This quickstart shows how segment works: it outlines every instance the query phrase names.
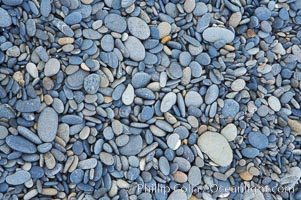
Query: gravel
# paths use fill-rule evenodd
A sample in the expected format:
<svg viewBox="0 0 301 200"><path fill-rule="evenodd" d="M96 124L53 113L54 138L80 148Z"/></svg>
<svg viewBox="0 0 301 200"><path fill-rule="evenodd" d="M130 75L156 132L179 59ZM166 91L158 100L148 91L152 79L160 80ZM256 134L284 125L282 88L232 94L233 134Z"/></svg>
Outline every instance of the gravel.
<svg viewBox="0 0 301 200"><path fill-rule="evenodd" d="M257 199L301 199L301 191L298 186L301 175L300 155L301 127L300 95L301 67L301 5L299 0L283 1L205 1L187 0L183 1L89 0L2 0L0 4L0 156L0 199L6 200L15 199L33 200L38 199L154 199L158 200L175 199ZM259 188L274 188L274 191L234 191L239 186L250 186ZM281 191L285 188L295 189L288 191Z"/></svg>

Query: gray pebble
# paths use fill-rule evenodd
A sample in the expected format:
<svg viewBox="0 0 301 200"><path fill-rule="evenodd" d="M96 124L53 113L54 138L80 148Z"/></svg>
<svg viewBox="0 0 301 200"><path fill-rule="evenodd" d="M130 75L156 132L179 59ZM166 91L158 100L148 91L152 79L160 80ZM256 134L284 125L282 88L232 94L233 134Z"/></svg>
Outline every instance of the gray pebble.
<svg viewBox="0 0 301 200"><path fill-rule="evenodd" d="M52 142L54 139L56 135L58 127L58 115L53 108L49 107L46 107L41 113L38 120L38 135L43 142Z"/></svg>

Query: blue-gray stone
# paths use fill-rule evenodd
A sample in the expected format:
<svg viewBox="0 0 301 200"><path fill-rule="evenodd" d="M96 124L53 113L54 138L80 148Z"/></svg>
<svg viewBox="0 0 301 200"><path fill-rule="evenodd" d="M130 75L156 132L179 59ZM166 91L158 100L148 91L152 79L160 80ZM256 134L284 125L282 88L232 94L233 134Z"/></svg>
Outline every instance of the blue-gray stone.
<svg viewBox="0 0 301 200"><path fill-rule="evenodd" d="M81 169L77 169L75 170L71 173L70 178L71 183L76 184L77 184L81 183L84 177L84 171Z"/></svg>
<svg viewBox="0 0 301 200"><path fill-rule="evenodd" d="M38 166L34 166L30 169L29 173L30 172L32 178L34 179L38 179L43 177L44 176L44 172L43 168L42 168Z"/></svg>
<svg viewBox="0 0 301 200"><path fill-rule="evenodd" d="M143 143L142 139L140 135L131 135L128 143L124 146L119 148L120 153L123 155L128 156L132 156L136 155L141 151Z"/></svg>
<svg viewBox="0 0 301 200"><path fill-rule="evenodd" d="M100 76L97 74L91 74L86 77L85 76L84 83L84 88L88 94L94 94L98 91L100 83Z"/></svg>
<svg viewBox="0 0 301 200"><path fill-rule="evenodd" d="M249 148L244 148L242 151L242 155L247 158L254 158L260 154L258 153L260 153L258 149L251 147L247 147Z"/></svg>
<svg viewBox="0 0 301 200"><path fill-rule="evenodd" d="M61 122L72 125L77 124L81 124L83 122L83 118L79 117L81 116L73 115L64 115L61 120L63 121Z"/></svg>
<svg viewBox="0 0 301 200"><path fill-rule="evenodd" d="M254 12L256 16L260 21L267 20L271 17L271 12L268 8L264 7L258 7L254 10L256 11Z"/></svg>
<svg viewBox="0 0 301 200"><path fill-rule="evenodd" d="M23 184L28 181L30 180L31 176L29 172L24 170L20 170L16 172L15 173L10 175L6 177L6 182L11 185L19 185Z"/></svg>
<svg viewBox="0 0 301 200"><path fill-rule="evenodd" d="M104 22L105 26L110 30L115 32L122 33L126 30L127 26L127 24L124 18L117 14L110 14L105 17Z"/></svg>
<svg viewBox="0 0 301 200"><path fill-rule="evenodd" d="M131 181L132 181L138 178L139 174L140 174L140 170L137 168L131 168L127 173L127 179Z"/></svg>
<svg viewBox="0 0 301 200"><path fill-rule="evenodd" d="M138 72L134 74L132 78L132 86L135 88L141 88L147 86L147 85L150 81L151 80L151 76L148 74L144 72Z"/></svg>
<svg viewBox="0 0 301 200"><path fill-rule="evenodd" d="M82 19L82 16L80 12L73 12L71 13L64 18L64 22L69 25L72 25L80 23Z"/></svg>
<svg viewBox="0 0 301 200"><path fill-rule="evenodd" d="M40 10L41 8L41 13L44 17L48 17L51 11L51 1L49 0L41 0L41 5Z"/></svg>
<svg viewBox="0 0 301 200"><path fill-rule="evenodd" d="M41 144L42 142L38 136L30 130L25 127L21 126L18 126L17 129L20 135L21 135L30 141L36 144Z"/></svg>
<svg viewBox="0 0 301 200"><path fill-rule="evenodd" d="M8 104L0 104L0 119L3 118L9 119L11 118L15 118L16 113L15 112L13 108L10 108L12 107Z"/></svg>
<svg viewBox="0 0 301 200"><path fill-rule="evenodd" d="M222 110L222 113L225 118L231 117L232 118L236 117L235 116L239 111L239 105L235 100L231 99L226 99L224 102L224 106Z"/></svg>
<svg viewBox="0 0 301 200"><path fill-rule="evenodd" d="M38 134L40 138L43 142L52 142L54 139L56 135L58 126L58 115L53 108L49 107L46 107L41 113L38 120Z"/></svg>
<svg viewBox="0 0 301 200"><path fill-rule="evenodd" d="M147 100L154 100L156 96L155 95L152 90L151 90L147 88L137 88L139 89L135 89L135 93L137 97L140 97Z"/></svg>
<svg viewBox="0 0 301 200"><path fill-rule="evenodd" d="M11 149L24 153L33 154L31 153L36 153L37 149L35 145L31 142L22 137L13 135L9 135L11 136L6 137L6 143Z"/></svg>
<svg viewBox="0 0 301 200"><path fill-rule="evenodd" d="M40 108L41 103L40 102L40 98L34 98L36 99L24 100L26 101L18 100L16 103L16 110L20 112L34 112L39 110Z"/></svg>
<svg viewBox="0 0 301 200"><path fill-rule="evenodd" d="M19 5L23 3L23 0L2 0L2 4L3 3L6 5L10 6L14 6Z"/></svg>
<svg viewBox="0 0 301 200"><path fill-rule="evenodd" d="M251 145L256 148L260 150L263 149L267 148L269 143L268 140L267 136L259 132L250 132L248 135L248 140Z"/></svg>
<svg viewBox="0 0 301 200"><path fill-rule="evenodd" d="M154 110L153 107L148 106L144 106L140 115L141 119L141 120L146 121L152 118L154 114Z"/></svg>
<svg viewBox="0 0 301 200"><path fill-rule="evenodd" d="M6 10L0 7L0 19L1 17L0 23L0 27L6 28L7 27L11 25L12 24L12 20L10 16Z"/></svg>

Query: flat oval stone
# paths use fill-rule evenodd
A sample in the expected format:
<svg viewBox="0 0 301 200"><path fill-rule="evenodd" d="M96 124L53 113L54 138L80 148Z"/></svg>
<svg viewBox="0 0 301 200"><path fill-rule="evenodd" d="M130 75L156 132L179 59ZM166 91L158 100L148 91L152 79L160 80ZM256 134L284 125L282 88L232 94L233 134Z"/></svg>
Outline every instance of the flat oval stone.
<svg viewBox="0 0 301 200"><path fill-rule="evenodd" d="M97 159L95 158L91 158L83 160L78 163L78 167L81 169L92 169L96 167L97 163Z"/></svg>
<svg viewBox="0 0 301 200"><path fill-rule="evenodd" d="M81 183L84 177L84 171L81 169L77 169L75 170L71 173L70 178L71 183L76 184L77 184Z"/></svg>
<svg viewBox="0 0 301 200"><path fill-rule="evenodd" d="M16 172L15 173L10 175L6 177L6 182L11 185L19 185L23 184L28 181L30 180L31 176L29 172L24 170L20 170Z"/></svg>
<svg viewBox="0 0 301 200"><path fill-rule="evenodd" d="M130 33L134 36L142 40L143 40L147 39L150 35L150 30L147 24L144 20L137 17L129 17L127 23L128 21L128 28Z"/></svg>
<svg viewBox="0 0 301 200"><path fill-rule="evenodd" d="M260 152L259 151L258 149L251 147L247 147L249 148L244 148L242 151L242 155L247 158L254 158L258 156Z"/></svg>
<svg viewBox="0 0 301 200"><path fill-rule="evenodd" d="M172 92L167 93L164 97L163 97L160 108L161 112L165 112L169 111L176 102L176 94Z"/></svg>
<svg viewBox="0 0 301 200"><path fill-rule="evenodd" d="M126 145L119 148L119 150L122 155L129 156L133 156L138 154L142 149L143 142L141 136L139 135L131 135L129 139L129 141Z"/></svg>
<svg viewBox="0 0 301 200"><path fill-rule="evenodd" d="M202 177L201 173L200 168L196 166L192 166L190 170L189 169L188 178L188 182L194 187L200 184L201 184Z"/></svg>
<svg viewBox="0 0 301 200"><path fill-rule="evenodd" d="M221 134L229 141L233 141L236 137L238 133L237 128L235 125L236 124L232 124L232 123L227 125L221 130Z"/></svg>
<svg viewBox="0 0 301 200"><path fill-rule="evenodd" d="M280 111L281 107L281 105L280 101L277 97L273 96L270 96L268 99L268 103L271 108L275 111L277 112Z"/></svg>
<svg viewBox="0 0 301 200"><path fill-rule="evenodd" d="M211 85L208 89L205 96L205 102L206 104L210 104L214 102L217 98L219 94L219 89L217 85Z"/></svg>
<svg viewBox="0 0 301 200"><path fill-rule="evenodd" d="M18 100L16 103L16 110L20 112L35 112L39 110L40 108L41 103L39 98L35 98L35 99L26 100L24 101Z"/></svg>
<svg viewBox="0 0 301 200"><path fill-rule="evenodd" d="M124 18L117 14L110 14L106 16L104 20L105 26L112 31L120 33L122 33L126 30L127 26L126 22Z"/></svg>
<svg viewBox="0 0 301 200"><path fill-rule="evenodd" d="M128 84L127 88L125 90L122 95L122 102L126 105L131 105L133 103L135 95L133 86L130 84Z"/></svg>
<svg viewBox="0 0 301 200"><path fill-rule="evenodd" d="M26 66L26 70L33 78L37 78L39 75L36 65L33 63L28 63Z"/></svg>
<svg viewBox="0 0 301 200"><path fill-rule="evenodd" d="M38 120L38 134L40 138L43 142L52 142L54 139L56 135L58 126L58 115L53 108L49 107L46 107L41 113Z"/></svg>
<svg viewBox="0 0 301 200"><path fill-rule="evenodd" d="M36 145L35 145L31 142L22 137L18 136L11 135L5 138L7 139L5 140L7 145L14 150L24 153L33 154L31 153L36 153L37 151Z"/></svg>
<svg viewBox="0 0 301 200"><path fill-rule="evenodd" d="M261 150L267 148L269 143L267 136L259 132L250 132L248 136L248 140L251 145L256 148Z"/></svg>
<svg viewBox="0 0 301 200"><path fill-rule="evenodd" d="M186 94L185 99L185 103L187 107L191 106L200 107L202 105L203 101L202 96L197 92L193 91L190 91Z"/></svg>
<svg viewBox="0 0 301 200"><path fill-rule="evenodd" d="M141 88L147 86L147 85L151 80L151 76L148 74L144 72L138 72L134 74L132 78L132 86L135 88Z"/></svg>
<svg viewBox="0 0 301 200"><path fill-rule="evenodd" d="M210 27L206 29L205 29L203 33L203 39L209 42L215 42L220 40L224 40L228 43L231 43L233 40L235 35L234 34L234 33L229 30L225 28L217 27Z"/></svg>
<svg viewBox="0 0 301 200"><path fill-rule="evenodd" d="M233 159L233 153L231 148L226 138L220 134L219 133L207 131L200 136L198 140L198 146L200 147L201 151L208 155L211 160L217 164L221 166L226 166L230 165Z"/></svg>
<svg viewBox="0 0 301 200"><path fill-rule="evenodd" d="M82 18L82 16L80 12L73 12L71 13L64 18L64 22L69 25L73 25L81 22Z"/></svg>
<svg viewBox="0 0 301 200"><path fill-rule="evenodd" d="M102 37L101 41L100 45L101 43L101 47L104 51L109 52L113 50L114 48L114 41L113 37L109 34L106 34L106 35Z"/></svg>
<svg viewBox="0 0 301 200"><path fill-rule="evenodd" d="M88 76L84 78L84 88L88 94L96 94L97 90L98 91L100 83L100 76L97 74L92 74L88 75Z"/></svg>
<svg viewBox="0 0 301 200"><path fill-rule="evenodd" d="M12 24L12 20L10 16L7 11L0 7L0 19L1 17L0 23L0 27L4 27L3 28L10 26Z"/></svg>
<svg viewBox="0 0 301 200"><path fill-rule="evenodd" d="M125 46L128 50L130 54L130 58L135 61L142 61L145 57L145 49L142 43L136 37L130 36L129 36L127 40L124 43Z"/></svg>
<svg viewBox="0 0 301 200"><path fill-rule="evenodd" d="M52 59L49 59L47 63L45 65L44 72L46 76L52 76L57 74L60 68L60 64L59 60L55 58L50 58Z"/></svg>

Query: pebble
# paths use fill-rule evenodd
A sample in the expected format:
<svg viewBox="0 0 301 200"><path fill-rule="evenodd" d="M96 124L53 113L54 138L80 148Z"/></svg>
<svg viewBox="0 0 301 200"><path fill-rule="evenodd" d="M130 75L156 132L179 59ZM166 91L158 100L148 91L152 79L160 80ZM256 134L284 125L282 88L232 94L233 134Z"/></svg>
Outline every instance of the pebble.
<svg viewBox="0 0 301 200"><path fill-rule="evenodd" d="M37 67L36 66L34 63L28 63L26 66L26 70L33 78L37 78L39 76Z"/></svg>
<svg viewBox="0 0 301 200"><path fill-rule="evenodd" d="M46 107L41 113L38 120L38 135L43 142L52 142L54 139L56 135L58 127L58 115L53 108L49 107Z"/></svg>
<svg viewBox="0 0 301 200"><path fill-rule="evenodd" d="M226 99L224 102L224 107L222 109L222 113L226 119L227 118L229 117L233 118L235 117L239 110L239 105L235 100L231 99Z"/></svg>
<svg viewBox="0 0 301 200"><path fill-rule="evenodd" d="M209 42L216 42L222 40L226 41L226 43L231 43L233 40L235 35L234 34L234 33L229 30L225 28L217 27L210 27L206 29L205 29L202 35L203 35L204 40L208 41Z"/></svg>
<svg viewBox="0 0 301 200"><path fill-rule="evenodd" d="M263 134L259 132L250 132L248 135L248 140L251 145L256 148L260 150L267 148L269 143L267 136L266 136Z"/></svg>
<svg viewBox="0 0 301 200"><path fill-rule="evenodd" d="M53 58L49 59L47 63L45 65L44 72L46 76L53 76L57 74L59 72L60 68L60 63L56 58Z"/></svg>
<svg viewBox="0 0 301 200"><path fill-rule="evenodd" d="M8 27L12 24L12 20L10 16L6 10L2 8L0 8L0 18L2 19L0 23L0 27L4 28Z"/></svg>
<svg viewBox="0 0 301 200"><path fill-rule="evenodd" d="M122 95L122 102L126 105L131 105L133 103L135 95L134 93L134 89L132 85L130 84L128 84L127 88L125 90Z"/></svg>
<svg viewBox="0 0 301 200"><path fill-rule="evenodd" d="M168 196L167 200L174 200L183 199L187 199L186 193L183 191L185 190L177 189L175 190Z"/></svg>
<svg viewBox="0 0 301 200"><path fill-rule="evenodd" d="M129 141L126 145L121 147L119 150L122 155L129 156L134 156L138 154L142 149L143 142L141 136L139 135L131 135L129 139Z"/></svg>
<svg viewBox="0 0 301 200"><path fill-rule="evenodd" d="M130 56L131 59L135 61L142 61L145 57L145 49L142 43L137 38L133 36L129 36L127 40L124 43L125 46L129 52Z"/></svg>
<svg viewBox="0 0 301 200"><path fill-rule="evenodd" d="M107 15L104 20L104 23L106 27L110 30L115 32L122 33L126 30L127 26L126 20L124 18L117 14L112 13L112 14Z"/></svg>
<svg viewBox="0 0 301 200"><path fill-rule="evenodd" d="M80 23L82 20L82 16L80 12L73 12L71 13L64 18L64 22L69 25L72 25Z"/></svg>
<svg viewBox="0 0 301 200"><path fill-rule="evenodd" d="M139 39L144 40L146 40L150 35L150 30L147 24L144 20L137 17L131 17L127 19L128 28L129 32L134 36Z"/></svg>
<svg viewBox="0 0 301 200"><path fill-rule="evenodd" d="M166 112L170 110L176 102L176 94L172 92L167 93L164 97L163 97L160 108L161 112Z"/></svg>
<svg viewBox="0 0 301 200"><path fill-rule="evenodd" d="M173 150L177 150L180 146L181 144L180 136L177 134L176 133L169 135L167 138L167 144L169 148Z"/></svg>
<svg viewBox="0 0 301 200"><path fill-rule="evenodd" d="M97 163L97 159L95 158L91 158L83 160L82 160L78 163L78 167L81 169L85 170L88 169L92 169L96 167Z"/></svg>
<svg viewBox="0 0 301 200"><path fill-rule="evenodd" d="M202 96L197 92L193 91L189 91L185 96L185 105L188 107L192 106L196 107L200 107L202 105L203 101Z"/></svg>
<svg viewBox="0 0 301 200"><path fill-rule="evenodd" d="M114 163L114 157L110 154L105 152L101 152L99 155L101 162L105 164L106 165L113 165Z"/></svg>
<svg viewBox="0 0 301 200"><path fill-rule="evenodd" d="M169 35L171 32L171 25L169 23L165 22L161 22L157 27L159 32L159 35L160 39L164 37Z"/></svg>
<svg viewBox="0 0 301 200"><path fill-rule="evenodd" d="M238 26L242 18L242 14L239 12L235 12L237 13L233 13L230 18L229 21L229 25L235 28Z"/></svg>
<svg viewBox="0 0 301 200"><path fill-rule="evenodd" d="M142 88L147 86L151 80L151 76L149 74L142 72L138 72L133 75L132 80L131 82L133 87L136 88Z"/></svg>
<svg viewBox="0 0 301 200"><path fill-rule="evenodd" d="M84 79L84 87L85 91L89 94L96 94L99 88L100 84L100 76L97 74L91 74L87 76Z"/></svg>
<svg viewBox="0 0 301 200"><path fill-rule="evenodd" d="M249 147L242 149L242 155L247 158L254 158L258 156L259 154L260 153L258 149L252 147Z"/></svg>
<svg viewBox="0 0 301 200"><path fill-rule="evenodd" d="M195 0L186 0L184 3L184 10L186 13L190 13L194 10L196 5Z"/></svg>
<svg viewBox="0 0 301 200"><path fill-rule="evenodd" d="M237 136L238 132L236 125L235 127L235 124L232 124L232 123L227 125L221 130L221 134L229 141L233 141Z"/></svg>
<svg viewBox="0 0 301 200"><path fill-rule="evenodd" d="M201 172L199 168L200 167L192 166L190 170L189 169L188 178L188 182L194 187L199 185L200 183L201 185L201 181L202 177Z"/></svg>
<svg viewBox="0 0 301 200"><path fill-rule="evenodd" d="M71 173L70 178L71 183L76 184L77 184L81 183L84 177L84 171L81 169L77 169L75 170Z"/></svg>
<svg viewBox="0 0 301 200"><path fill-rule="evenodd" d="M36 153L37 149L35 145L31 142L22 137L18 136L11 135L7 136L5 140L7 145L14 150L24 153L26 153L31 154Z"/></svg>
<svg viewBox="0 0 301 200"><path fill-rule="evenodd" d="M111 52L114 48L114 40L112 36L108 34L106 34L106 35L102 37L101 42L101 47L104 51L109 52Z"/></svg>
<svg viewBox="0 0 301 200"><path fill-rule="evenodd" d="M34 98L36 99L24 100L26 101L18 100L16 103L16 110L20 112L35 112L39 110L41 105L40 99L38 98Z"/></svg>
<svg viewBox="0 0 301 200"><path fill-rule="evenodd" d="M255 10L255 14L257 18L261 21L268 20L271 16L271 12L268 8L264 7L257 7Z"/></svg>
<svg viewBox="0 0 301 200"><path fill-rule="evenodd" d="M275 111L277 112L280 111L281 107L281 104L278 98L274 96L270 96L268 99L268 103L270 107L271 108Z"/></svg>
<svg viewBox="0 0 301 200"><path fill-rule="evenodd" d="M246 82L242 79L238 79L234 81L233 81L231 85L231 89L236 92L238 92L242 90L243 90L246 85Z"/></svg>
<svg viewBox="0 0 301 200"><path fill-rule="evenodd" d="M205 96L205 103L208 104L212 104L218 97L219 93L219 89L217 85L211 85L208 89Z"/></svg>
<svg viewBox="0 0 301 200"><path fill-rule="evenodd" d="M233 159L233 155L232 150L226 138L220 134L215 132L211 132L209 131L204 133L199 137L198 141L198 145L202 152L208 155L211 160L217 164L221 166L229 166Z"/></svg>
<svg viewBox="0 0 301 200"><path fill-rule="evenodd" d="M31 176L29 172L24 170L20 170L16 172L15 173L10 175L5 178L7 179L5 179L8 184L12 185L16 186L14 185L19 185L23 184L28 181L30 180Z"/></svg>

